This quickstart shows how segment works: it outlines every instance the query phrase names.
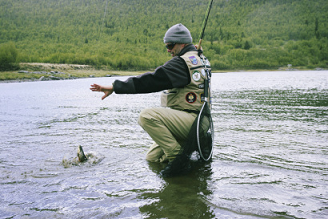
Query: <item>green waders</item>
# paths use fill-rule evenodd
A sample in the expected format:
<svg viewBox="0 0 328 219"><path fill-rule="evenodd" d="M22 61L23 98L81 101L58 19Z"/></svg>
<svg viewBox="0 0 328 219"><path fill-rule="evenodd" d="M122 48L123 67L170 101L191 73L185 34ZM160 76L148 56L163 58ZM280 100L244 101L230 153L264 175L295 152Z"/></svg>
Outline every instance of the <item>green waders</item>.
<svg viewBox="0 0 328 219"><path fill-rule="evenodd" d="M147 153L146 158L148 161L155 162L159 162L172 161L180 151L181 147L186 140L191 127L194 121L198 114L167 108L151 108L149 109L145 109L141 111L138 122L141 127L148 133L155 143L152 145Z"/></svg>

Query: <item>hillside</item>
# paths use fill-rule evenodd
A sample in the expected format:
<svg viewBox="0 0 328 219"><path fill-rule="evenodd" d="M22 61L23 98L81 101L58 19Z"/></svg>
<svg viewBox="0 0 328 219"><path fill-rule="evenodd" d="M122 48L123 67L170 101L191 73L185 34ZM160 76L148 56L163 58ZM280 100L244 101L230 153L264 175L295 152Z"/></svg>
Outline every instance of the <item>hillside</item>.
<svg viewBox="0 0 328 219"><path fill-rule="evenodd" d="M198 41L208 1L190 0L74 0L0 0L0 69L5 69L14 66L7 63L32 62L82 64L92 65L98 68L105 65L108 69L123 70L148 70L162 64L170 58L163 44L163 36L168 28L177 23L182 23L190 29L195 45ZM275 69L289 64L303 68L328 68L328 0L323 0L214 0L212 9L205 35L203 46L205 53L209 58L214 69Z"/></svg>

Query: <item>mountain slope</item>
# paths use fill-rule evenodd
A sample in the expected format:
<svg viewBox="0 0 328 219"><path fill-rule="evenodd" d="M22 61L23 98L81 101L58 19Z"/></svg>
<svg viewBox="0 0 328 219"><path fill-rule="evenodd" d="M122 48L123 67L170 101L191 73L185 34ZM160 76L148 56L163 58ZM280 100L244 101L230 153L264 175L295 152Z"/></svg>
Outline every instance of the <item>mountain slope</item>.
<svg viewBox="0 0 328 219"><path fill-rule="evenodd" d="M105 65L113 69L150 69L162 64L170 58L163 44L163 36L168 28L177 23L183 23L191 31L194 43L197 43L207 7L208 1L188 0L168 0L164 1L154 0L45 0L0 0L0 45L14 42L18 52L18 61L25 62L41 62L83 64L91 64L97 66ZM328 63L328 12L328 2L324 0L313 1L303 0L214 0L213 6L206 30L203 46L215 69L260 68L275 68L289 64L306 67L327 67Z"/></svg>

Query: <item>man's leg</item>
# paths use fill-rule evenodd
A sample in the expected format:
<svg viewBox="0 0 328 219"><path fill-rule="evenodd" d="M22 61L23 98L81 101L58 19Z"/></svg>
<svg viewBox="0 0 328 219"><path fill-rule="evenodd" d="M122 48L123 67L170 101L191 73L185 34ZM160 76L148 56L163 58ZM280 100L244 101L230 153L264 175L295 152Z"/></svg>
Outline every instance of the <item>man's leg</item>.
<svg viewBox="0 0 328 219"><path fill-rule="evenodd" d="M192 113L166 108L153 108L149 109L146 109L141 112L139 118L139 123L155 142L164 153L171 162L179 152L181 148L180 142L182 142L186 140L190 129L197 115Z"/></svg>
<svg viewBox="0 0 328 219"><path fill-rule="evenodd" d="M153 144L148 151L146 156L146 160L147 160L151 162L164 162L168 161L168 160L164 152L157 143L154 142Z"/></svg>

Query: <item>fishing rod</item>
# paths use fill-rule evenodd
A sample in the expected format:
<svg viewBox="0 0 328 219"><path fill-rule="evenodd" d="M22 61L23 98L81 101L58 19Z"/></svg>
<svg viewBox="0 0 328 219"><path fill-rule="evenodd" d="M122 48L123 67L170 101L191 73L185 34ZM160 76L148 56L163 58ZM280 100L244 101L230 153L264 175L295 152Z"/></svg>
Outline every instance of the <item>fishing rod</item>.
<svg viewBox="0 0 328 219"><path fill-rule="evenodd" d="M204 36L205 30L207 23L210 12L210 11L212 7L213 0L209 0L211 1L209 2L206 14L206 16L203 22L203 27L199 37L200 39L198 45L198 50L202 49L201 48L201 44Z"/></svg>

